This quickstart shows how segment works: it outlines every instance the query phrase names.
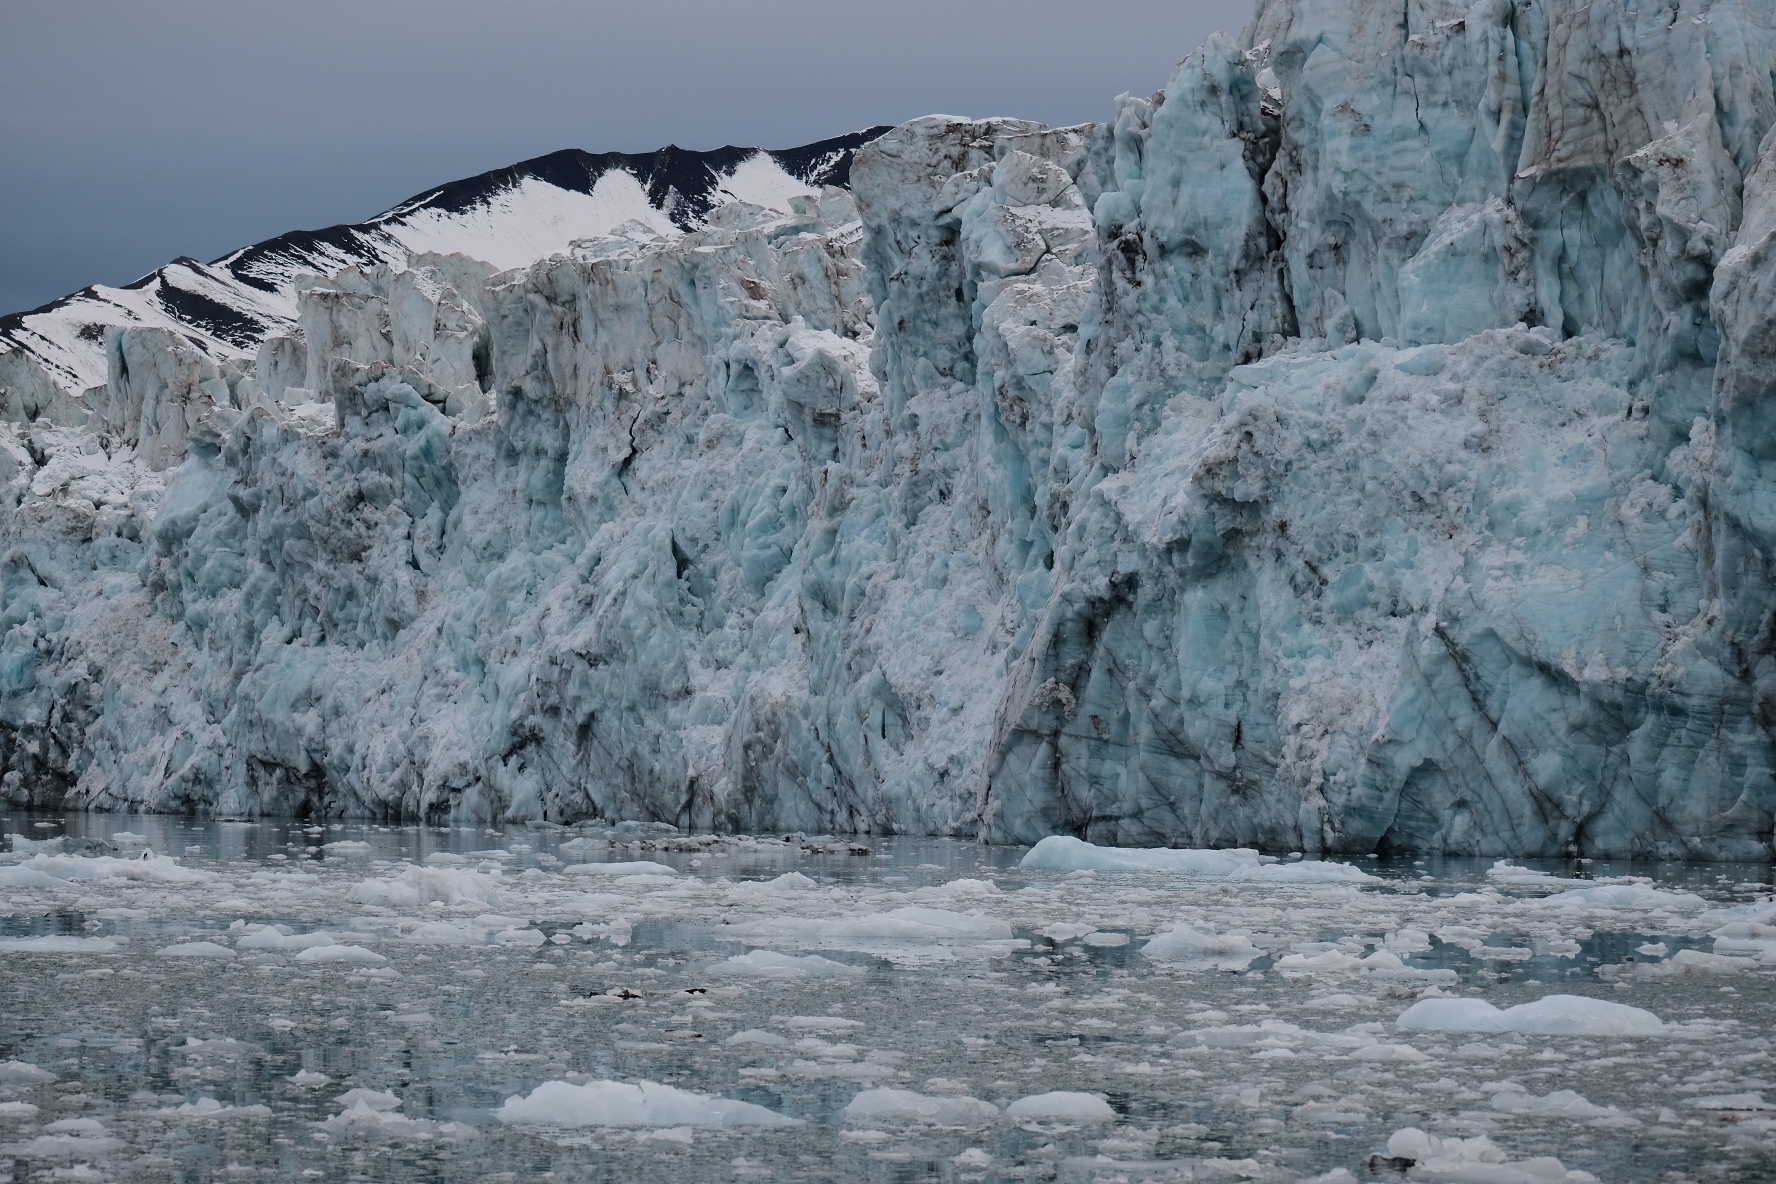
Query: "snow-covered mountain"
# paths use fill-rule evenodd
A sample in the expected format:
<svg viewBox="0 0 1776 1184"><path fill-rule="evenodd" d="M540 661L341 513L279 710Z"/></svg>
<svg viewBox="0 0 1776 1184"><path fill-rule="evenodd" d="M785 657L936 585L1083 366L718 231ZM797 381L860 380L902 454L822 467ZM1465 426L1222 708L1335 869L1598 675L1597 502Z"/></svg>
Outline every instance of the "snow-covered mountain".
<svg viewBox="0 0 1776 1184"><path fill-rule="evenodd" d="M91 411L0 423L0 752L9 799L93 806L426 818L635 818L754 830L891 830L1310 851L1770 858L1776 815L1776 24L1766 0L1678 0L1636 8L1577 0L1266 0L1240 39L1212 38L1151 98L1126 97L1082 127L928 116L870 140L851 161L851 189L728 203L672 230L647 213L516 270L465 238L420 240L293 286L294 325L221 362L164 328L111 330ZM401 225L436 224L423 200Z"/></svg>
<svg viewBox="0 0 1776 1184"><path fill-rule="evenodd" d="M157 327L177 332L215 360L248 361L263 339L296 329L295 279L305 273L329 276L346 267L404 264L409 255L462 253L507 270L564 250L575 239L602 235L631 220L665 231L695 229L711 210L734 200L787 211L788 198L846 184L855 149L888 129L879 127L784 151L729 147L701 152L668 147L646 155L565 150L427 190L360 224L293 232L247 247L207 264L183 257L124 287L91 286L38 309L0 317L0 388L13 388L26 407L47 406L58 396L75 398L106 381L103 333L108 326Z"/></svg>

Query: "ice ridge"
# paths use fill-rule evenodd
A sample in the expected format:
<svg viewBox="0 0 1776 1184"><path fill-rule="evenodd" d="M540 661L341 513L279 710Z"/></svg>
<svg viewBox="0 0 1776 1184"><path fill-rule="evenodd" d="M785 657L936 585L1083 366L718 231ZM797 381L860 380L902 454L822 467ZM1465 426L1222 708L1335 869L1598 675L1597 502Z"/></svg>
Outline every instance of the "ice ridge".
<svg viewBox="0 0 1776 1184"><path fill-rule="evenodd" d="M295 283L291 323L227 366L161 328L109 330L103 412L79 423L14 414L0 445L8 496L0 626L0 791L17 803L460 820L630 818L749 830L896 831L1274 851L1767 858L1776 817L1776 569L1776 417L1776 19L1759 0L1679 0L1663 5L1266 0L1240 38L1213 37L1152 98L1122 97L1106 122L1071 128L933 116L902 125L856 151L850 187L717 206L691 232L639 218L516 270L452 247L354 263Z"/></svg>

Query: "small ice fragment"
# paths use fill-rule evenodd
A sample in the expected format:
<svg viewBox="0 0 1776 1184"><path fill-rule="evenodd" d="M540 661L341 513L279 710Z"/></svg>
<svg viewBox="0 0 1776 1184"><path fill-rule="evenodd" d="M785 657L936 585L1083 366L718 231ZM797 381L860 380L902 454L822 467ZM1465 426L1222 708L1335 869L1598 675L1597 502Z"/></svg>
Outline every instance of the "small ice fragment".
<svg viewBox="0 0 1776 1184"><path fill-rule="evenodd" d="M1114 1121L1116 1113L1103 1098L1096 1094L1072 1091L1052 1091L1020 1098L1007 1105L1005 1113L1012 1118L1044 1118L1077 1121Z"/></svg>
<svg viewBox="0 0 1776 1184"><path fill-rule="evenodd" d="M724 1042L729 1045L754 1044L771 1047L786 1047L790 1042L783 1036L761 1029L747 1029L730 1035Z"/></svg>
<svg viewBox="0 0 1776 1184"><path fill-rule="evenodd" d="M307 1070L302 1070L287 1078L291 1083L306 1088L313 1088L329 1084L334 1079L323 1073Z"/></svg>
<svg viewBox="0 0 1776 1184"><path fill-rule="evenodd" d="M1670 952L1665 942L1649 943L1636 947L1636 952L1645 956L1662 958L1667 956Z"/></svg>

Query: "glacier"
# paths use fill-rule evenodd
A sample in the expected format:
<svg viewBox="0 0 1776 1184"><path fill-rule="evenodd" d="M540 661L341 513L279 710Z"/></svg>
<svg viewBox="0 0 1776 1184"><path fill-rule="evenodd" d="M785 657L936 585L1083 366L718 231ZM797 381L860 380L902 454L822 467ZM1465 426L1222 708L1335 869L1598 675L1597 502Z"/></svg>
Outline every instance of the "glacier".
<svg viewBox="0 0 1776 1184"><path fill-rule="evenodd" d="M681 224L635 216L517 267L471 235L290 276L291 313L231 355L153 323L106 328L104 385L40 399L10 377L0 454L8 501L0 568L0 794L15 805L448 821L637 819L739 831L892 832L1298 852L1767 859L1776 825L1776 567L1776 416L1776 16L1759 0L1343 3L1265 0L1240 36L1211 38L1152 97L1120 97L1105 122L1059 129L1014 119L918 118L856 148L846 188L760 185Z"/></svg>

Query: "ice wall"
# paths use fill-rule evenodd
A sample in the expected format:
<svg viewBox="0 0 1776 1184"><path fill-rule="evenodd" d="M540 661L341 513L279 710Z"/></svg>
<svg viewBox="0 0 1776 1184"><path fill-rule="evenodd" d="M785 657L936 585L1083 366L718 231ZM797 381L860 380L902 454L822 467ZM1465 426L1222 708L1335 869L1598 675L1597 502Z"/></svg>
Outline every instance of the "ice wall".
<svg viewBox="0 0 1776 1184"><path fill-rule="evenodd" d="M650 817L701 828L943 831L1025 842L1058 831L1121 844L1255 845L1284 850L1768 857L1776 807L1772 644L1776 289L1776 19L1764 3L1364 3L1264 2L1240 40L1213 38L1152 99L1122 98L1106 123L1059 130L1014 120L916 119L858 152L847 193L797 198L790 216L735 202L694 233L664 237L639 222L516 273L445 255L300 283L300 336L266 341L251 374L207 374L147 330L113 335L105 432L38 423L8 429L0 736L13 800L439 818Z"/></svg>

